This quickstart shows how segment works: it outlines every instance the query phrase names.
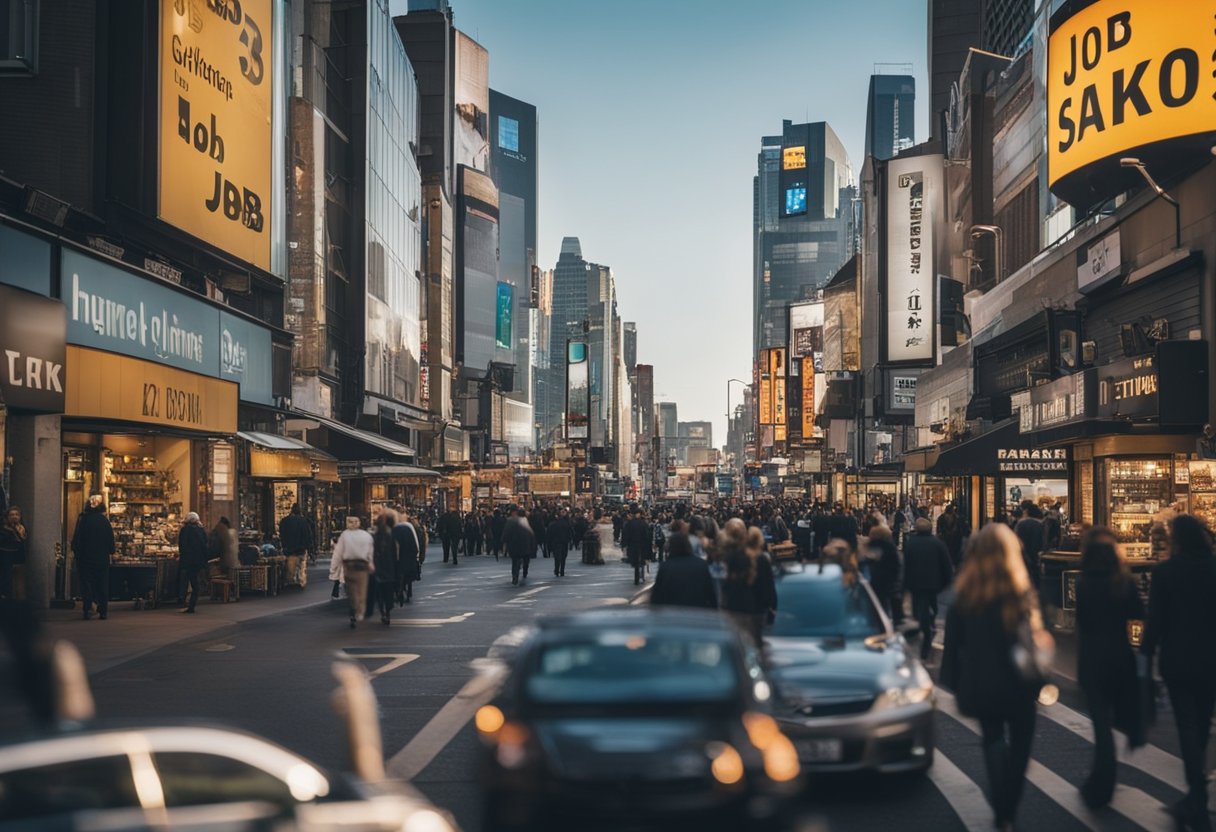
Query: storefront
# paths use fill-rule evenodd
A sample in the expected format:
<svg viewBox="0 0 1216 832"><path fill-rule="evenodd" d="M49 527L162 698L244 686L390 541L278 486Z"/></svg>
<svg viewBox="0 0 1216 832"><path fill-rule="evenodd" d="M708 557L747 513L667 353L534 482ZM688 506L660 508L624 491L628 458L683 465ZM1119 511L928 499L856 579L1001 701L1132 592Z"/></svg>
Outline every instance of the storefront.
<svg viewBox="0 0 1216 832"><path fill-rule="evenodd" d="M298 504L311 525L317 553L323 555L331 549L328 531L332 526L331 508L339 480L337 459L328 454L294 438L253 431L241 431L238 435L240 441L240 522L243 540L259 544L275 536L281 520Z"/></svg>

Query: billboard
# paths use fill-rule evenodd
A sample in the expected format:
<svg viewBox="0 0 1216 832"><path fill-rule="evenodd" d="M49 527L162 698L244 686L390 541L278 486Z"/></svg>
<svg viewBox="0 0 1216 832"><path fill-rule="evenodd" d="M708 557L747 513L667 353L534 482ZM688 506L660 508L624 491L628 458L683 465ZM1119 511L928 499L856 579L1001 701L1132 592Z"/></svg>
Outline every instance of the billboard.
<svg viewBox="0 0 1216 832"><path fill-rule="evenodd" d="M810 439L814 433L816 412L821 400L822 393L816 388L827 386L816 382L816 370L813 359L804 359L801 364L801 434L804 439Z"/></svg>
<svg viewBox="0 0 1216 832"><path fill-rule="evenodd" d="M160 31L157 214L160 219L221 250L267 271L271 268L272 184L274 132L273 115L273 74L280 57L272 52L274 25L271 0L245 0L241 3L216 3L193 0L160 0Z"/></svg>
<svg viewBox="0 0 1216 832"><path fill-rule="evenodd" d="M567 439L587 439L589 435L589 369L587 343L571 341L567 347L567 384L566 407Z"/></svg>
<svg viewBox="0 0 1216 832"><path fill-rule="evenodd" d="M885 254L882 260L886 309L884 333L886 364L932 364L936 355L936 271L935 266L937 226L943 216L943 157L938 154L891 159L886 166L884 225Z"/></svg>
<svg viewBox="0 0 1216 832"><path fill-rule="evenodd" d="M776 428L776 437L779 441L784 439L787 416L786 407L786 391L785 348L773 348L770 352L770 372L772 379L772 393L773 403L772 407L773 423Z"/></svg>
<svg viewBox="0 0 1216 832"><path fill-rule="evenodd" d="M784 204L782 215L787 217L807 214L807 187L805 181L799 181L784 188Z"/></svg>
<svg viewBox="0 0 1216 832"><path fill-rule="evenodd" d="M1213 50L1213 10L1211 2L1163 2L1159 0L1100 0L1068 16L1066 11L1054 18L1047 49L1047 151L1049 187L1060 196L1081 206L1096 203L1141 181L1134 170L1122 170L1118 160L1127 154L1142 159L1158 179L1194 158L1207 158L1216 133L1216 110L1213 106L1211 78L1216 70L1216 54Z"/></svg>
<svg viewBox="0 0 1216 832"><path fill-rule="evenodd" d="M771 350L766 349L760 351L759 388L759 424L764 425L773 425L772 406L772 393Z"/></svg>
<svg viewBox="0 0 1216 832"><path fill-rule="evenodd" d="M792 146L783 148L782 155L782 170L802 170L806 168L806 146Z"/></svg>
<svg viewBox="0 0 1216 832"><path fill-rule="evenodd" d="M821 363L824 343L823 333L824 321L824 302L792 303L788 308L789 357L792 372L794 360L809 357L814 358L818 356Z"/></svg>
<svg viewBox="0 0 1216 832"><path fill-rule="evenodd" d="M508 350L512 348L513 285L499 281L497 286L495 336L497 348Z"/></svg>

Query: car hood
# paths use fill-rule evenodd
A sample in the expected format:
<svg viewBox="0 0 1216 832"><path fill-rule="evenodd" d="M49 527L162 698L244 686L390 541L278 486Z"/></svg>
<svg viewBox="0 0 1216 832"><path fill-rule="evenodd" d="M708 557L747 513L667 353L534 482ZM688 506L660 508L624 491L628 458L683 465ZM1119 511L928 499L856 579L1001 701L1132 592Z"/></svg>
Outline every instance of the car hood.
<svg viewBox="0 0 1216 832"><path fill-rule="evenodd" d="M823 703L871 699L894 684L898 670L908 660L901 644L893 642L880 649L872 649L866 646L864 639L798 639L774 638L766 640L768 671L775 684L779 701L778 710L782 710L781 705L798 706L808 701Z"/></svg>
<svg viewBox="0 0 1216 832"><path fill-rule="evenodd" d="M728 738L729 729L722 718L664 716L659 718L556 718L536 720L532 726L554 773L565 778L584 780L612 779L669 780L703 776L709 772L709 759L706 753L707 743Z"/></svg>

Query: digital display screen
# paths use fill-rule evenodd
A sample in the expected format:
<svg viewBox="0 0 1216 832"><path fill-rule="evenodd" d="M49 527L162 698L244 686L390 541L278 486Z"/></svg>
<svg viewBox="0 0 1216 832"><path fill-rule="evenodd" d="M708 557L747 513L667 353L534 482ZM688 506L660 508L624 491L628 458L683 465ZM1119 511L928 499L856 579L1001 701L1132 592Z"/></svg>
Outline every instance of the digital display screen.
<svg viewBox="0 0 1216 832"><path fill-rule="evenodd" d="M783 212L785 216L793 216L807 213L807 187L802 183L786 188L784 194L785 199Z"/></svg>
<svg viewBox="0 0 1216 832"><path fill-rule="evenodd" d="M496 320L496 346L501 349L511 349L512 343L513 285L500 281L497 285Z"/></svg>
<svg viewBox="0 0 1216 832"><path fill-rule="evenodd" d="M513 152L519 152L519 124L518 120L499 115L498 122L498 144L501 149Z"/></svg>
<svg viewBox="0 0 1216 832"><path fill-rule="evenodd" d="M783 147L782 170L801 170L806 168L806 150L805 146Z"/></svg>

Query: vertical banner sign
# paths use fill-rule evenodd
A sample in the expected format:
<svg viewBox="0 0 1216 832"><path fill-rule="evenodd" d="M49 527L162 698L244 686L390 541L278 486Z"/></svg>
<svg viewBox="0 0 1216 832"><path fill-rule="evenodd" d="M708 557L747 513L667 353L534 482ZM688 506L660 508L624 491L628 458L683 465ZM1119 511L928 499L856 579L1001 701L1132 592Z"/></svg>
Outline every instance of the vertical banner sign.
<svg viewBox="0 0 1216 832"><path fill-rule="evenodd" d="M496 346L501 349L512 349L513 286L505 282L497 282L496 314Z"/></svg>
<svg viewBox="0 0 1216 832"><path fill-rule="evenodd" d="M785 358L786 352L784 348L774 348L771 352L771 359L770 370L773 381L773 420L776 430L776 437L779 441L784 439L787 421L786 404L786 385Z"/></svg>
<svg viewBox="0 0 1216 832"><path fill-rule="evenodd" d="M941 210L942 155L928 155L891 160L887 164L885 223L886 359L888 363L932 363L935 357L935 229Z"/></svg>
<svg viewBox="0 0 1216 832"><path fill-rule="evenodd" d="M583 342L569 342L567 361L567 392L566 405L567 439L587 439L589 435L589 381L587 344Z"/></svg>
<svg viewBox="0 0 1216 832"><path fill-rule="evenodd" d="M807 440L812 438L814 432L817 401L815 367L812 359L808 358L803 360L801 368L802 374L802 437Z"/></svg>
<svg viewBox="0 0 1216 832"><path fill-rule="evenodd" d="M760 359L759 388L759 424L764 425L773 425L772 404L772 393L771 350L761 350Z"/></svg>
<svg viewBox="0 0 1216 832"><path fill-rule="evenodd" d="M224 2L213 0L160 0L158 217L166 222L250 264L269 271L271 263L271 222L273 150L272 76L277 58L271 51L273 37L272 0L248 0Z"/></svg>

